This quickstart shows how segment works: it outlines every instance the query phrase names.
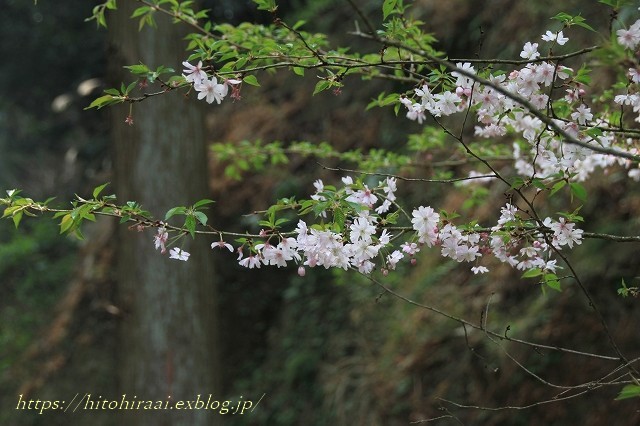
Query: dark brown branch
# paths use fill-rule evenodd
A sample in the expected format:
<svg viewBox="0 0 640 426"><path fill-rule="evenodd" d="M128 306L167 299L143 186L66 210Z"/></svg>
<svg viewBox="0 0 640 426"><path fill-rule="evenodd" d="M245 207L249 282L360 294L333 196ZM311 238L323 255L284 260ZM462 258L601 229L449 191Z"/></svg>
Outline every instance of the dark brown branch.
<svg viewBox="0 0 640 426"><path fill-rule="evenodd" d="M597 354L556 346L540 344L511 337L485 329L480 325L468 321L464 319L447 313L435 307L417 302L402 295L389 288L374 278L364 274L360 274L362 275L385 291L398 299L410 304L430 311L459 323L477 330L483 331L495 338L502 340L516 343L531 347L535 349L545 349L552 350L564 353L611 361L621 362L622 360L618 357Z"/></svg>

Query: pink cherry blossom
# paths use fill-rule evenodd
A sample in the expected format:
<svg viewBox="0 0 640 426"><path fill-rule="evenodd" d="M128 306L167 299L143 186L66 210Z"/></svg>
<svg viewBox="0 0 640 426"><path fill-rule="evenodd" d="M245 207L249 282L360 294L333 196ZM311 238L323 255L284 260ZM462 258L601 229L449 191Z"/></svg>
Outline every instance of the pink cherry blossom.
<svg viewBox="0 0 640 426"><path fill-rule="evenodd" d="M170 259L174 259L183 261L187 261L190 255L191 254L179 248L172 248L170 251Z"/></svg>
<svg viewBox="0 0 640 426"><path fill-rule="evenodd" d="M185 68L183 71L183 75L187 81L198 85L208 78L206 74L202 69L202 61L199 61L195 66L186 61L182 63Z"/></svg>

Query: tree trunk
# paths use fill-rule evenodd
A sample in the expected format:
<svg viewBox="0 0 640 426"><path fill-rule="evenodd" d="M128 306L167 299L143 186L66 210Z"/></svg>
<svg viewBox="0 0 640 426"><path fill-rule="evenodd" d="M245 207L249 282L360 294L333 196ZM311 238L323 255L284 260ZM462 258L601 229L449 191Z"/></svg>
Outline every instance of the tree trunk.
<svg viewBox="0 0 640 426"><path fill-rule="evenodd" d="M204 238L182 239L176 244L192 254L187 262L172 260L154 250L152 239L155 229L140 233L122 226L119 231L119 241L116 255L118 288L123 315L119 365L120 389L127 399L172 401L196 399L199 393L206 400L209 394L216 399L220 389L216 325L216 296L210 251ZM133 111L134 125L125 124L129 106L113 109L113 137L115 181L114 187L120 203L135 200L156 217L162 218L169 208L179 205L188 205L207 196L206 150L202 111L193 99L184 99L179 93L168 93L135 105ZM138 3L120 0L109 24L111 69L115 85L132 81L133 76L124 72L122 66L143 62L153 69L162 64L178 69L186 56L183 25L174 25L160 13L156 13L158 28L146 27L139 33L137 20L129 19ZM214 425L216 416L203 410L136 410L127 412L127 424L146 425Z"/></svg>

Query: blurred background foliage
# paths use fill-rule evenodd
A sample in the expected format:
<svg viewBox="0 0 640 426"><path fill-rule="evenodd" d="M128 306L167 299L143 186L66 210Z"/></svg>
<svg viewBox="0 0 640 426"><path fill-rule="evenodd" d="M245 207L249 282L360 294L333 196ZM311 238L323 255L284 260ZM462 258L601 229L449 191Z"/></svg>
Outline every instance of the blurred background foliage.
<svg viewBox="0 0 640 426"><path fill-rule="evenodd" d="M396 425L452 413L464 424L500 425L559 424L637 424L640 420L636 402L613 402L619 388L522 411L458 410L437 398L489 407L524 405L553 397L558 392L527 375L506 356L507 352L545 379L563 385L578 384L608 372L608 364L510 344L494 344L481 333L463 330L457 323L381 293L380 288L352 273L309 270L303 279L290 270L247 271L230 262L230 255L217 253L211 257L218 269L225 398L241 395L248 399L267 393L252 416L226 417L225 424ZM114 285L110 280L111 225L98 226L82 244L59 237L55 223L33 219L16 232L9 221L0 222L0 423L20 425L59 424L119 424L114 413L90 413L92 417L39 415L13 411L19 392L31 392L41 397L89 391L115 397L114 354L119 350L116 337L117 307L112 305ZM104 31L85 21L94 3L7 0L0 16L0 50L6 60L0 70L0 188L20 187L35 198L59 197L59 201L109 180L110 163L105 111L82 111L103 80L106 58ZM426 253L417 264L389 276L386 285L413 300L479 323L482 311L489 309L488 323L496 332L510 327L511 336L610 355L607 339L580 291L567 282L562 293L542 294L534 282L524 282L509 269L497 268L488 277L469 276L468 269ZM244 88L242 101L210 109L207 122L212 142L240 143L244 140L330 142L339 149L393 148L405 142L408 132L420 133L420 127L394 116L391 110L364 110L368 102L387 86L377 82L348 81L340 96L322 95L311 98L314 79L296 80L280 74L261 81L262 89ZM584 16L589 24L606 32L611 18L605 5L574 0L526 2L497 0L483 2L416 0L414 9L451 57L517 57L522 44L557 26L549 17L561 11ZM217 206L212 213L222 229L252 225L251 219L239 225L238 215L263 208L277 197L287 195L307 196L318 176L333 184L341 177L322 169L314 159L295 158L286 166L244 175L242 183L224 177L224 164L211 157L210 187ZM638 285L637 245L588 240L570 255L607 318L624 352L632 354L639 352L637 300L616 295L622 276L631 285ZM638 187L615 173L592 180L583 214L590 230L631 235L640 234ZM402 195L412 202L429 204L494 221L494 207L505 202L501 189L451 191L450 187L401 185ZM347 34L356 18L346 1L280 1L279 14L287 21L307 19L307 30L330 32L333 43L356 43ZM203 1L216 21L269 20L246 1ZM571 29L567 36L588 46L602 41L595 33ZM364 13L377 23L381 1L357 1ZM444 170L457 175L468 171L469 165L457 165ZM459 424L452 417L435 424ZM144 112L144 104L136 106L136 113Z"/></svg>

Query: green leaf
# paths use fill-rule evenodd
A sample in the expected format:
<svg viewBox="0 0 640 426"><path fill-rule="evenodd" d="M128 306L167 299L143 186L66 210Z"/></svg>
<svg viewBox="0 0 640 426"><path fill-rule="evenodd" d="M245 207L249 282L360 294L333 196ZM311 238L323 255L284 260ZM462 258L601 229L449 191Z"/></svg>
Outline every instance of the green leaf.
<svg viewBox="0 0 640 426"><path fill-rule="evenodd" d="M142 7L138 7L132 14L130 18L135 18L143 15L150 12L152 10L150 7L146 6L140 6Z"/></svg>
<svg viewBox="0 0 640 426"><path fill-rule="evenodd" d="M544 277L544 281L547 286L555 290L560 292L561 290L560 282L556 275L554 274L545 274Z"/></svg>
<svg viewBox="0 0 640 426"><path fill-rule="evenodd" d="M257 79L254 75L248 75L243 78L243 82L253 86L260 86Z"/></svg>
<svg viewBox="0 0 640 426"><path fill-rule="evenodd" d="M289 219L284 218L280 218L275 221L275 226L278 227L287 222L289 222Z"/></svg>
<svg viewBox="0 0 640 426"><path fill-rule="evenodd" d="M330 82L326 80L320 80L316 85L313 94L314 95L325 90L330 87Z"/></svg>
<svg viewBox="0 0 640 426"><path fill-rule="evenodd" d="M194 215L197 220L204 226L206 226L208 219L208 217L203 212L197 211L198 212L194 212Z"/></svg>
<svg viewBox="0 0 640 426"><path fill-rule="evenodd" d="M546 186L543 180L538 178L534 178L533 180L532 178L531 184L535 187L541 190L545 190L546 188Z"/></svg>
<svg viewBox="0 0 640 426"><path fill-rule="evenodd" d="M530 278L537 277L542 275L542 271L538 268L534 268L528 270L522 274L521 278Z"/></svg>
<svg viewBox="0 0 640 426"><path fill-rule="evenodd" d="M574 24L586 29L593 32L597 32L594 28L582 21L575 21Z"/></svg>
<svg viewBox="0 0 640 426"><path fill-rule="evenodd" d="M573 195L582 201L586 201L587 197L587 192L585 188L585 187L578 183L572 182L574 183L570 183L570 187L572 195Z"/></svg>
<svg viewBox="0 0 640 426"><path fill-rule="evenodd" d="M193 205L193 208L196 209L200 207L208 204L215 203L215 201L210 199L204 199L200 200Z"/></svg>
<svg viewBox="0 0 640 426"><path fill-rule="evenodd" d="M131 71L131 73L141 75L145 75L150 72L150 69L145 65L141 63L140 64L134 65L125 66L123 67Z"/></svg>
<svg viewBox="0 0 640 426"><path fill-rule="evenodd" d="M167 220L173 216L178 214L183 215L186 213L186 208L184 207L179 207L181 206L172 208L168 211L167 212L165 216L165 220Z"/></svg>
<svg viewBox="0 0 640 426"><path fill-rule="evenodd" d="M623 297L627 297L629 293L629 290L625 282L624 278L622 278L621 282L621 286L617 291L618 295L622 296Z"/></svg>
<svg viewBox="0 0 640 426"><path fill-rule="evenodd" d="M304 20L299 20L291 27L295 30L297 30L303 26L307 22Z"/></svg>
<svg viewBox="0 0 640 426"><path fill-rule="evenodd" d="M23 215L23 211L19 211L15 213L12 218L15 226L17 229L18 227Z"/></svg>
<svg viewBox="0 0 640 426"><path fill-rule="evenodd" d="M345 224L346 216L343 210L341 209L335 209L333 213L334 218L334 222L339 232L343 232Z"/></svg>
<svg viewBox="0 0 640 426"><path fill-rule="evenodd" d="M567 23L574 17L564 12L560 12L551 18L552 19L560 21L564 23Z"/></svg>
<svg viewBox="0 0 640 426"><path fill-rule="evenodd" d="M397 3L397 0L385 0L382 7L383 14L383 18L385 21L390 14L391 14Z"/></svg>
<svg viewBox="0 0 640 426"><path fill-rule="evenodd" d="M519 177L515 177L511 183L511 187L512 189L519 188L523 186L525 182L523 178Z"/></svg>
<svg viewBox="0 0 640 426"><path fill-rule="evenodd" d="M196 220L194 216L187 216L185 220L184 226L188 231L193 239L194 237L195 239L196 221Z"/></svg>
<svg viewBox="0 0 640 426"><path fill-rule="evenodd" d="M125 90L124 95L128 95L133 89L137 85L138 81L136 80L129 84Z"/></svg>
<svg viewBox="0 0 640 426"><path fill-rule="evenodd" d="M4 218L10 215L13 215L17 214L15 213L24 207L17 205L19 206L14 206L8 207L6 208L2 217Z"/></svg>
<svg viewBox="0 0 640 426"><path fill-rule="evenodd" d="M275 4L275 0L253 0L253 1L257 6L258 10L265 10L271 12L275 12L277 8L277 5Z"/></svg>
<svg viewBox="0 0 640 426"><path fill-rule="evenodd" d="M125 100L121 97L109 95L105 95L96 99L87 107L85 109L95 108L99 109L110 104L121 103Z"/></svg>
<svg viewBox="0 0 640 426"><path fill-rule="evenodd" d="M589 85L591 82L591 75L590 77L591 70L589 69L583 64L579 70L577 72L574 78L577 81L586 85Z"/></svg>
<svg viewBox="0 0 640 426"><path fill-rule="evenodd" d="M564 180L560 180L562 181L559 181L555 184L554 185L550 193L550 196L552 196L565 186L566 186L567 182Z"/></svg>
<svg viewBox="0 0 640 426"><path fill-rule="evenodd" d="M60 223L60 234L62 234L68 231L72 226L74 222L72 218L71 214L66 214L62 219Z"/></svg>
<svg viewBox="0 0 640 426"><path fill-rule="evenodd" d="M92 194L94 199L96 199L102 191L108 184L109 186L109 182L99 186L94 189Z"/></svg>
<svg viewBox="0 0 640 426"><path fill-rule="evenodd" d="M628 384L621 390L619 394L615 399L616 400L621 400L640 396L640 385L632 384Z"/></svg>

